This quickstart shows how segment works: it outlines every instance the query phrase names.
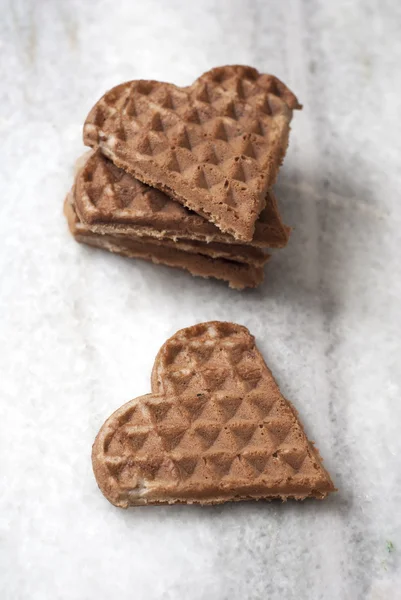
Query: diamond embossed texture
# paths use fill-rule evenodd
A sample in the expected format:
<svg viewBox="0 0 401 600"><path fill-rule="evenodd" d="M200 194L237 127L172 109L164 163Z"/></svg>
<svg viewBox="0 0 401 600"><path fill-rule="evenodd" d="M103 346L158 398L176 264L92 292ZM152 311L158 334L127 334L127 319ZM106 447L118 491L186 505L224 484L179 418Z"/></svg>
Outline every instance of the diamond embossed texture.
<svg viewBox="0 0 401 600"><path fill-rule="evenodd" d="M75 204L81 221L89 225L92 230L101 233L151 236L156 238L183 239L231 244L238 243L232 236L222 233L215 225L171 199L164 193L141 182L123 170L118 168L102 154L100 150L96 150L86 161L77 175L75 187ZM289 236L289 228L282 223L273 192L270 190L266 196L266 205L256 222L254 237L249 246L280 248L287 244Z"/></svg>
<svg viewBox="0 0 401 600"><path fill-rule="evenodd" d="M141 181L159 189L217 225L220 230L244 241L252 240L256 221L265 205L266 193L275 180L287 146L292 110L300 107L296 98L282 82L272 75L260 74L255 68L240 66L227 66L213 69L200 77L190 87L180 88L170 84L153 81L134 81L121 84L105 94L89 113L84 126L84 143L95 148L99 147L115 164L129 172Z"/></svg>
<svg viewBox="0 0 401 600"><path fill-rule="evenodd" d="M190 503L213 504L233 500L288 498L303 499L307 497L324 498L334 487L328 474L323 467L318 452L307 438L292 406L281 394L273 377L256 347L254 339L246 328L232 323L211 322L198 325L179 331L163 345L156 359L152 375L152 394L132 400L117 411L106 421L95 441L92 455L94 472L99 486L105 496L115 505L125 507L130 505L166 503Z"/></svg>

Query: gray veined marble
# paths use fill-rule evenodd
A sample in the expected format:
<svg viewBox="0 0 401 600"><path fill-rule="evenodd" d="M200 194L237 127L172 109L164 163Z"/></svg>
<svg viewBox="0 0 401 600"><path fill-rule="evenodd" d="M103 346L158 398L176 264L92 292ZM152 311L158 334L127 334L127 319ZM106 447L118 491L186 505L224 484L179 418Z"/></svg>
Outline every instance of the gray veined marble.
<svg viewBox="0 0 401 600"><path fill-rule="evenodd" d="M401 599L400 337L401 157L400 113L401 5L390 0L215 1L2 0L0 30L0 97L1 167L0 236L0 370L1 392L0 598L7 600L157 599L240 600L246 599L373 600ZM269 267L265 285L256 292L236 293L217 283L192 279L188 275L79 246L69 237L60 207L72 180L74 159L82 152L81 127L88 110L105 89L130 78L156 78L186 84L213 65L244 62L278 75L296 91L305 108L294 120L290 149L276 189L285 218L295 229L288 248L276 254ZM249 504L204 509L189 507L139 509L124 512L109 505L97 490L90 466L90 445L103 420L121 403L148 390L150 370L159 345L178 328L207 319L233 320L249 326L288 398L296 405L310 437L317 443L339 491L325 502Z"/></svg>

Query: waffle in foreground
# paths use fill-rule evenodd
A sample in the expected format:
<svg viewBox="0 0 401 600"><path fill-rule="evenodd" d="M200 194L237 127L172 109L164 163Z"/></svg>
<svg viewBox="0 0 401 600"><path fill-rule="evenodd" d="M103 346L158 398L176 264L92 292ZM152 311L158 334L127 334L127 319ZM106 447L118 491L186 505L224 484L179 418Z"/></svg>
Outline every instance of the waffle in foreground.
<svg viewBox="0 0 401 600"><path fill-rule="evenodd" d="M156 358L152 376L152 393L132 400L119 409L105 422L94 443L92 454L93 469L98 484L105 497L115 505L124 508L134 505L186 503L214 504L230 501L282 498L324 498L335 489L316 449L306 436L293 407L283 396L257 348L253 337L246 328L232 323L210 322L193 326L178 332L163 345Z"/></svg>
<svg viewBox="0 0 401 600"><path fill-rule="evenodd" d="M277 77L259 73L256 69L239 65L219 67L206 72L189 87L181 88L171 84L154 81L133 81L122 84L107 92L90 111L84 126L84 143L94 148L99 148L114 164L130 173L139 180L160 190L213 223L222 231L242 241L252 241L255 224L265 204L266 193L275 181L286 151L293 108L301 108L295 96Z"/></svg>

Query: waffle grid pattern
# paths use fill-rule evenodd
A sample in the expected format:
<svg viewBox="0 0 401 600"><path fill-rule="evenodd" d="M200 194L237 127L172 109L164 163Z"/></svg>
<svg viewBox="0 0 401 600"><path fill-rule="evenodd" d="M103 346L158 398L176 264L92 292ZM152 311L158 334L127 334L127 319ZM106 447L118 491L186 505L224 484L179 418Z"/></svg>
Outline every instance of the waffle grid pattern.
<svg viewBox="0 0 401 600"><path fill-rule="evenodd" d="M196 189L202 205L197 212L205 211L215 216L215 211L223 206L235 219L255 222L264 204L266 191L273 183L285 151L292 111L281 96L292 95L285 87L283 93L274 76L262 75L253 69L244 67L223 67L204 75L187 89L153 81L134 81L118 86L106 94L96 105L87 119L84 130L85 143L99 146L116 161L125 162L124 157L132 156L135 162L142 165L135 174L141 179L140 173L151 172L155 165L166 175L163 184L177 190L177 182L185 180L192 190ZM129 168L128 163L119 165Z"/></svg>
<svg viewBox="0 0 401 600"><path fill-rule="evenodd" d="M211 223L173 200L158 190L140 182L134 177L117 167L97 149L88 159L77 177L77 191L76 198L82 219L90 224L100 223L105 226L124 225L133 227L145 224L167 237L177 234L184 238L195 239L199 236L207 237L210 242L215 240L224 243L235 243L234 238L222 232ZM288 242L288 229L282 224L274 198L269 191L266 200L266 205L257 222L254 239L251 245L269 247L282 247ZM187 236L182 232L184 223Z"/></svg>
<svg viewBox="0 0 401 600"><path fill-rule="evenodd" d="M166 343L156 360L153 376L153 392L158 394L144 397L137 402L129 403L129 408L121 415L112 435L105 439L103 449L110 476L115 479L121 489L131 489L136 480L138 489L146 482L145 488L173 488L178 494L181 489L199 485L211 485L225 488L267 480L276 482L301 480L314 471L317 477L319 468L310 452L307 440L291 409L282 397L251 336L244 328L227 324L212 324L203 329L190 328ZM194 335L185 333L192 330Z"/></svg>

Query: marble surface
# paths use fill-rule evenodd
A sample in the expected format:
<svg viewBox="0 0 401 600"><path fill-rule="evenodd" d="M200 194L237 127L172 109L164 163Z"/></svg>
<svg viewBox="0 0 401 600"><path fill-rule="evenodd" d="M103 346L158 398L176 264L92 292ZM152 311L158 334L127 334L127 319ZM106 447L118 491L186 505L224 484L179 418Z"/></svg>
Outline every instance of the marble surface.
<svg viewBox="0 0 401 600"><path fill-rule="evenodd" d="M0 266L1 417L0 422L0 596L2 600L211 599L384 600L401 598L400 338L401 152L400 5L392 0L287 1L162 1L3 0L0 28L0 121L1 143ZM70 238L62 214L62 200L72 181L74 160L82 151L81 126L88 111L104 90L129 78L155 78L187 84L209 67L228 63L246 63L280 76L297 93L305 108L294 120L290 149L276 189L286 222L296 227L288 248L273 257L262 289L241 294L221 284L79 246ZM119 510L108 504L97 490L90 464L90 446L103 420L122 403L149 390L149 375L157 348L178 328L209 319L232 320L249 326L284 392L298 409L309 436L316 441L339 490L325 502L247 504L208 508L180 507Z"/></svg>

